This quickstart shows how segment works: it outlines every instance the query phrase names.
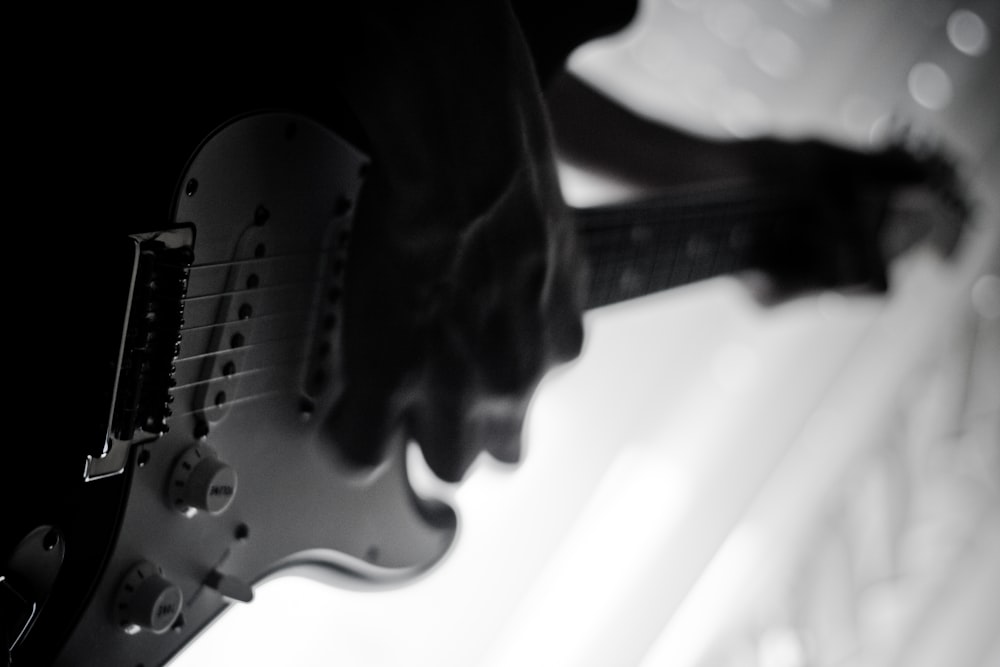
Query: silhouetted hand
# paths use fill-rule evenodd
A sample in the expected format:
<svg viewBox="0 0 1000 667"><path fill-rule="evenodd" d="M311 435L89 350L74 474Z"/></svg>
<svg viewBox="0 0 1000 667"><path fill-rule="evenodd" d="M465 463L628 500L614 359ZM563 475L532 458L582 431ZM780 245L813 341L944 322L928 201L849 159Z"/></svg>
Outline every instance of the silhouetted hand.
<svg viewBox="0 0 1000 667"><path fill-rule="evenodd" d="M373 167L358 206L347 273L344 332L346 388L329 421L338 449L352 462L371 465L383 459L390 444L415 439L434 473L446 480L459 480L482 450L504 461L518 460L522 422L531 394L547 369L578 354L581 344L582 283L575 261L575 235L560 195L541 99L528 56L511 15L500 5L492 12L479 6L469 14L429 17L437 32L428 36L402 19L398 25L378 23L387 39L379 64L365 79L356 78L348 93L372 141ZM456 21L458 33L441 28L441 22Z"/></svg>

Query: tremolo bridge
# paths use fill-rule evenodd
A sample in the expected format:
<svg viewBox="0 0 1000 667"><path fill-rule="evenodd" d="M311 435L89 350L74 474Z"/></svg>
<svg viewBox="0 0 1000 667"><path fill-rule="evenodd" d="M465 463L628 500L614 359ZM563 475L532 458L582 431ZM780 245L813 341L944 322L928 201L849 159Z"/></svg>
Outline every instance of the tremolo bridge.
<svg viewBox="0 0 1000 667"><path fill-rule="evenodd" d="M191 227L182 226L168 230L130 235L122 240L112 259L111 279L114 284L108 286L113 311L112 320L121 323L120 337L112 337L104 351L107 374L101 381L102 401L108 408L100 413L106 418L87 451L85 478L91 480L122 472L126 463L129 445L138 429L155 437L167 431L167 419L171 413L171 388L183 321L183 306L193 254L194 232Z"/></svg>

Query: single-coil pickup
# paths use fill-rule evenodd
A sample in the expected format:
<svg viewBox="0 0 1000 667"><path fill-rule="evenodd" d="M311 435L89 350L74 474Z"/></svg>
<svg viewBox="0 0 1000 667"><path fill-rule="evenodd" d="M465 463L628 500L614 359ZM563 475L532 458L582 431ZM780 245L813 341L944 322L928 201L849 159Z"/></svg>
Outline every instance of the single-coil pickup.
<svg viewBox="0 0 1000 667"><path fill-rule="evenodd" d="M351 233L353 202L346 194L336 199L333 220L325 244L324 262L317 285L317 290L314 300L314 320L308 348L308 362L303 366L304 374L301 380L302 401L301 408L305 414L311 414L321 397L335 392L340 374L341 341L340 330L343 319L343 309L345 286L345 277Z"/></svg>
<svg viewBox="0 0 1000 667"><path fill-rule="evenodd" d="M210 426L223 418L238 394L244 373L250 365L249 350L257 342L254 332L261 290L273 284L268 263L260 261L266 254L263 228L251 225L242 234L231 262L214 270L225 274L224 282L212 293L191 298L192 303L198 301L215 313L211 323L192 330L189 335L195 343L198 338L205 338L204 346L197 345L185 346L187 350L203 350L193 358L201 363L197 381L193 383L192 409L197 416L198 429L207 434Z"/></svg>
<svg viewBox="0 0 1000 667"><path fill-rule="evenodd" d="M196 415L196 436L207 435L212 426L224 418L234 405L278 392L291 391L294 384L294 371L302 364L309 325L310 302L317 262L313 255L271 253L268 243L268 226L255 223L242 233L232 260L224 264L199 268L189 299L183 359L178 368L178 381L190 394L192 412Z"/></svg>

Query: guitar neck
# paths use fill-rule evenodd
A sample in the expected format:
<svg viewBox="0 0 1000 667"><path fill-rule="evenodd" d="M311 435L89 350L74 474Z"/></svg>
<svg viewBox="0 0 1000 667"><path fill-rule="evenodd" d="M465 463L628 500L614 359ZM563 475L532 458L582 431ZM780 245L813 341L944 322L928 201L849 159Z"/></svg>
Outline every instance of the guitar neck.
<svg viewBox="0 0 1000 667"><path fill-rule="evenodd" d="M800 229L807 213L807 202L788 190L779 192L754 186L730 184L711 188L691 188L632 203L575 209L577 228L590 273L586 308L595 308L725 274L766 267L765 248L779 249Z"/></svg>

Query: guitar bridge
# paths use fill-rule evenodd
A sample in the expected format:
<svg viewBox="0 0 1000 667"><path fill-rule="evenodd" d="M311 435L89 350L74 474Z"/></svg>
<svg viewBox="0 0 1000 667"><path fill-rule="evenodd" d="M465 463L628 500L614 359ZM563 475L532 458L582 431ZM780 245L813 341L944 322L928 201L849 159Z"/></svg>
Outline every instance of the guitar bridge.
<svg viewBox="0 0 1000 667"><path fill-rule="evenodd" d="M115 278L119 298L113 319L121 323L121 334L106 351L109 373L102 384L107 418L102 440L88 451L85 479L91 480L119 473L124 469L129 444L139 430L157 437L166 432L170 408L175 359L178 354L184 302L193 254L194 230L188 226L174 229L128 236L116 259Z"/></svg>

